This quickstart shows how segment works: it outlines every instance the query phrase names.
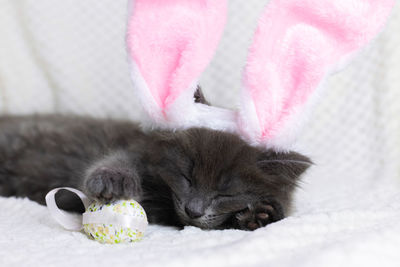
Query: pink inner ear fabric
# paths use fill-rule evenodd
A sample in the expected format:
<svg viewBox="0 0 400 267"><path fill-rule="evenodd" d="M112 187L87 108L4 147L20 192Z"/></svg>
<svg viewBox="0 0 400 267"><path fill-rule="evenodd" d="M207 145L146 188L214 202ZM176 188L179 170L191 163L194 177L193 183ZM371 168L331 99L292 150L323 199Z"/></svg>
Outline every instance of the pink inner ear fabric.
<svg viewBox="0 0 400 267"><path fill-rule="evenodd" d="M288 126L289 121L298 114L315 91L326 74L336 65L361 48L375 36L383 26L394 4L395 0L272 0L260 20L249 55L244 75L244 90L248 91L253 103L245 103L245 105L254 105L261 131L258 139L267 140L276 137L283 128Z"/></svg>
<svg viewBox="0 0 400 267"><path fill-rule="evenodd" d="M132 61L134 61L144 79L153 99L163 112L186 90L190 88L204 70L214 54L225 25L227 5L226 0L137 0L133 2L131 16L128 22L127 41L128 52Z"/></svg>

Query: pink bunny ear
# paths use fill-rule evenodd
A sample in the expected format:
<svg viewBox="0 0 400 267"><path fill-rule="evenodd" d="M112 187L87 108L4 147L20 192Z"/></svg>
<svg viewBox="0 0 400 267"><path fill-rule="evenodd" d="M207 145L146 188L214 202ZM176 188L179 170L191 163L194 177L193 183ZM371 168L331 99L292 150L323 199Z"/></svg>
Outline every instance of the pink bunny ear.
<svg viewBox="0 0 400 267"><path fill-rule="evenodd" d="M197 84L197 80L211 59L217 47L225 25L227 9L227 0L136 0L129 3L130 14L127 32L127 46L132 69L132 77L139 97L145 109L158 126L177 127L201 126L202 122L208 119L197 118L203 116L200 108L195 106L193 97Z"/></svg>
<svg viewBox="0 0 400 267"><path fill-rule="evenodd" d="M242 107L239 118L239 127L242 133L250 140L278 149L287 149L295 138L307 111L314 101L317 90L326 75L335 70L371 40L382 28L395 2L393 0L272 0L260 20L249 55L243 81Z"/></svg>

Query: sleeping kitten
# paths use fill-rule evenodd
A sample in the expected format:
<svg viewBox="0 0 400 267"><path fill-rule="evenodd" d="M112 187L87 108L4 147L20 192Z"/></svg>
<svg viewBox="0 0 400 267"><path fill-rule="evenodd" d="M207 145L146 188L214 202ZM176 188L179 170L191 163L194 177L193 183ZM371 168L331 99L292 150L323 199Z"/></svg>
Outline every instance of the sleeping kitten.
<svg viewBox="0 0 400 267"><path fill-rule="evenodd" d="M133 198L139 201L146 210L150 222L177 226L190 225L211 229L234 228L252 230L283 218L289 207L292 193L299 177L310 164L309 158L293 152L283 154L250 146L235 135L206 129L191 129L177 132L161 131L144 133L134 124L130 122L53 115L55 116L10 116L0 117L0 195L27 197L44 205L44 196L51 188L66 186L78 188L94 199L106 202L122 198ZM56 196L60 206L67 210L81 211L82 207L79 201L71 193L61 193Z"/></svg>
<svg viewBox="0 0 400 267"><path fill-rule="evenodd" d="M192 225L207 229L217 229L234 228L248 230L254 230L283 218L290 206L292 194L300 175L312 164L308 158L295 152L281 153L250 146L234 134L198 128L174 132L166 131L143 132L136 124L127 121L103 120L81 117L53 115L45 116L0 116L0 195L25 197L43 204L46 193L56 187L73 187L83 191L92 198L105 202L121 199L135 198L146 210L150 223L178 226ZM82 212L83 207L78 198L69 192L61 191L56 196L58 204L63 209Z"/></svg>

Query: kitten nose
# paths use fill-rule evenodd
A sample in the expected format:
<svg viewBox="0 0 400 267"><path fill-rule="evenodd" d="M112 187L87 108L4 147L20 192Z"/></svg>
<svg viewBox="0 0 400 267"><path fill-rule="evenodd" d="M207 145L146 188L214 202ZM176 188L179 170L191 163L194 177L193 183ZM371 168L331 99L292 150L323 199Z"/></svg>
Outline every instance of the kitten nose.
<svg viewBox="0 0 400 267"><path fill-rule="evenodd" d="M188 216L193 219L201 217L204 213L204 207L203 202L202 200L198 198L194 198L187 203L185 207L185 211Z"/></svg>

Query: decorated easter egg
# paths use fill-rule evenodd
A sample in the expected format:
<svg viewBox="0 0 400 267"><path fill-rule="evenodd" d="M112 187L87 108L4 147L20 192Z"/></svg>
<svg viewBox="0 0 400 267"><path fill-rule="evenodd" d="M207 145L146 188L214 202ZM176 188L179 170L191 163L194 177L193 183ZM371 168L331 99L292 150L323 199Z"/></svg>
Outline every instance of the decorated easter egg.
<svg viewBox="0 0 400 267"><path fill-rule="evenodd" d="M95 202L90 204L83 215L83 229L88 236L102 243L116 244L119 243L129 243L141 240L148 224L146 213L140 204L134 200L121 200L108 204L103 204Z"/></svg>
<svg viewBox="0 0 400 267"><path fill-rule="evenodd" d="M108 204L104 204L92 201L82 192L76 189L68 187L62 187L51 190L45 197L46 204L50 213L57 222L67 230L80 231L83 229L86 234L93 239L103 243L115 244L122 243L129 243L141 240L148 224L146 213L140 204L134 200L121 200ZM60 209L57 205L55 198L56 193L61 190L66 190L75 194L81 199L86 211L83 215L70 214Z"/></svg>

